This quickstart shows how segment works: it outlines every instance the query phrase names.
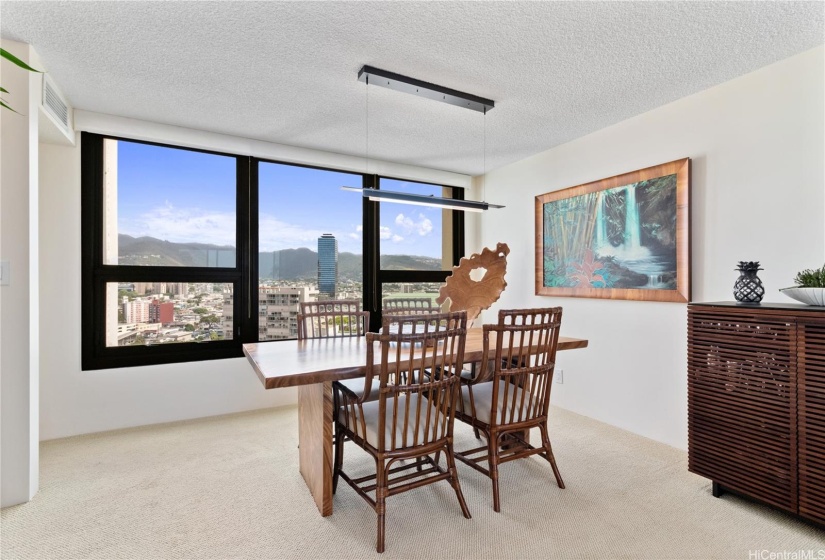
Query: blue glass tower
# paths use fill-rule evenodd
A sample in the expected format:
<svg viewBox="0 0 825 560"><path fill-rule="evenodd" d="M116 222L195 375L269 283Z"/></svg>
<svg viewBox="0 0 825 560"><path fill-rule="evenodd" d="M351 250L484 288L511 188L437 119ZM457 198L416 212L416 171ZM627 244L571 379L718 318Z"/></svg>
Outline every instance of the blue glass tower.
<svg viewBox="0 0 825 560"><path fill-rule="evenodd" d="M336 238L331 234L323 234L318 240L318 289L320 293L331 298L335 298L337 288L338 258L338 248Z"/></svg>

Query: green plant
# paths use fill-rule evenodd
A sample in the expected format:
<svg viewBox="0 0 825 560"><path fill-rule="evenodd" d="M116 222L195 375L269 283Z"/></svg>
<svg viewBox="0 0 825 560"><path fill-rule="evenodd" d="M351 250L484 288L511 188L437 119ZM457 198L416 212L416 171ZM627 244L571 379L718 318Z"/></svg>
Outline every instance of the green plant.
<svg viewBox="0 0 825 560"><path fill-rule="evenodd" d="M794 280L798 287L815 288L825 288L825 264L821 269L809 269L803 270L797 274Z"/></svg>
<svg viewBox="0 0 825 560"><path fill-rule="evenodd" d="M4 49L0 48L0 57L1 57L26 70L33 72L41 73L42 72L29 66L24 62ZM17 113L18 112L11 107L0 97L0 106ZM8 93L10 92L1 86L0 87L0 93Z"/></svg>

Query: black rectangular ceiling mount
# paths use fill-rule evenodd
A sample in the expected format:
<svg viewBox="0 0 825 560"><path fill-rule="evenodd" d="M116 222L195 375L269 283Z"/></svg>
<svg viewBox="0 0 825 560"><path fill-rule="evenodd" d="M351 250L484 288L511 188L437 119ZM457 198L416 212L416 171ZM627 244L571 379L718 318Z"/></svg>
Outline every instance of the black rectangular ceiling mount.
<svg viewBox="0 0 825 560"><path fill-rule="evenodd" d="M361 69L358 74L358 80L367 84L379 86L416 95L485 113L495 106L494 100L484 98L395 73L365 65Z"/></svg>

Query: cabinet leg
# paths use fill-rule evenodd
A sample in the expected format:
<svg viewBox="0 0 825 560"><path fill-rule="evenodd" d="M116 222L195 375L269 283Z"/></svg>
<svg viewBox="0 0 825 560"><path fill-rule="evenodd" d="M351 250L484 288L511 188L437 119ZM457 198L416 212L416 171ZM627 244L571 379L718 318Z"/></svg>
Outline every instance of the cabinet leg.
<svg viewBox="0 0 825 560"><path fill-rule="evenodd" d="M725 492L724 488L717 482L716 481L712 481L712 495L717 498L723 495Z"/></svg>

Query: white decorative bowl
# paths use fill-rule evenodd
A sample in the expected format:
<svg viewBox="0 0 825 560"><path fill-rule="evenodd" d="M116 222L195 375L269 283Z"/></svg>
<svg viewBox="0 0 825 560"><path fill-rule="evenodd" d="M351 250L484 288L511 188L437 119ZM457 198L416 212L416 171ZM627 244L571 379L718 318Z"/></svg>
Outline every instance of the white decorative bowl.
<svg viewBox="0 0 825 560"><path fill-rule="evenodd" d="M803 287L791 287L778 290L783 294L795 300L808 305L817 306L825 306L825 288Z"/></svg>

